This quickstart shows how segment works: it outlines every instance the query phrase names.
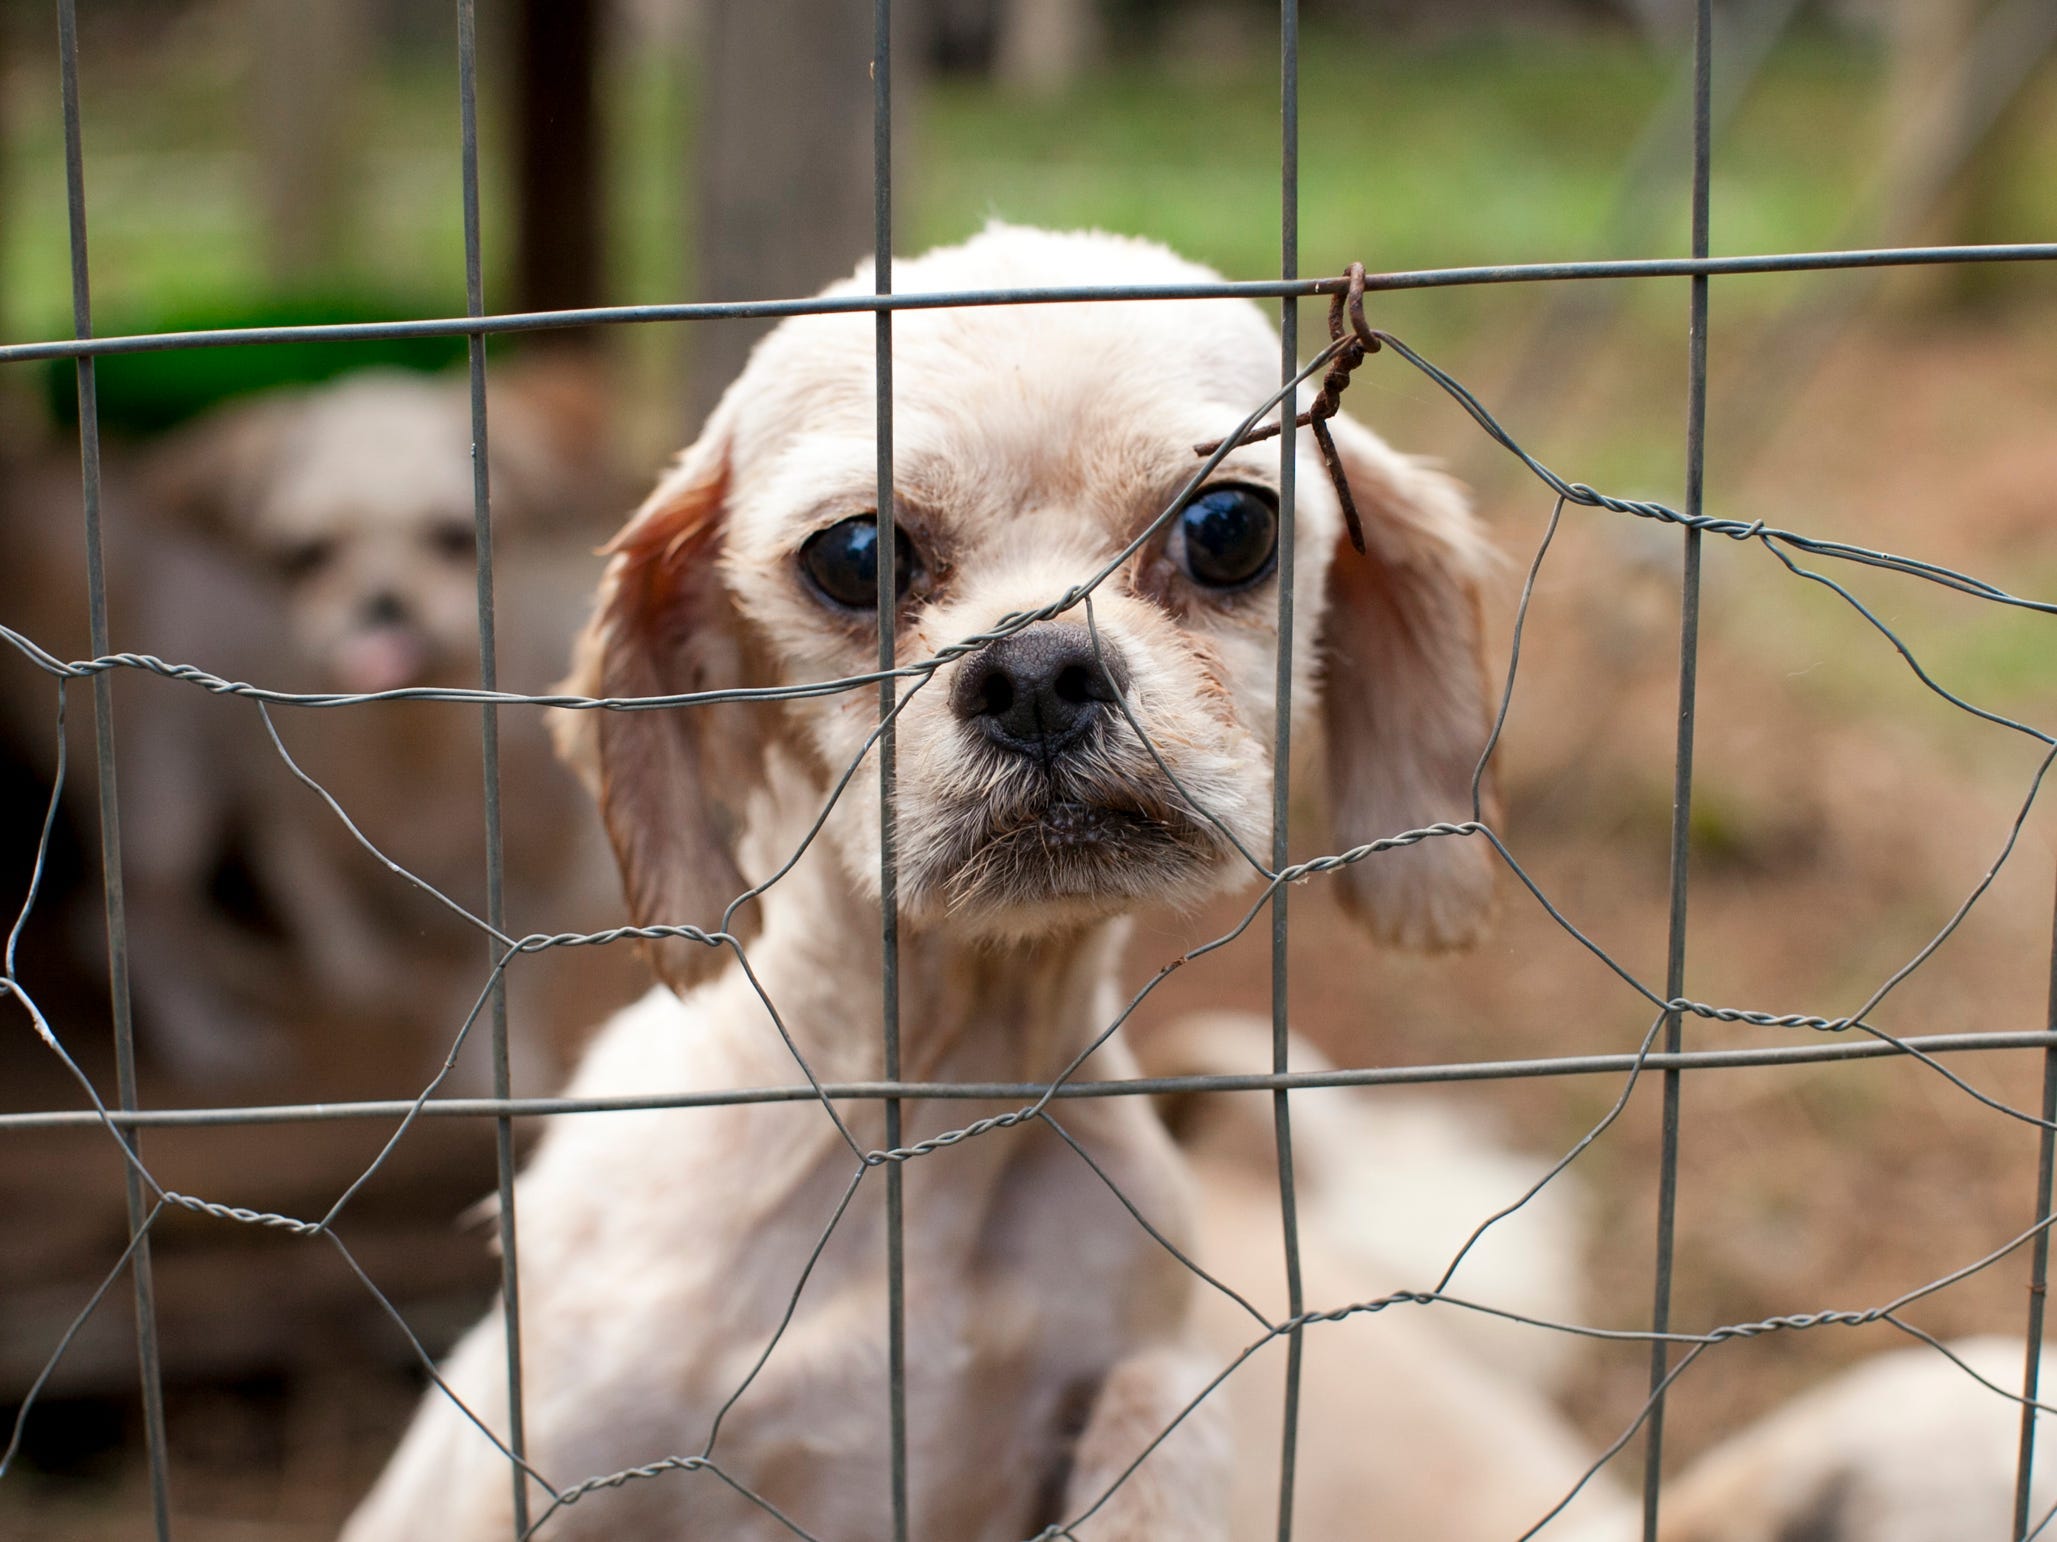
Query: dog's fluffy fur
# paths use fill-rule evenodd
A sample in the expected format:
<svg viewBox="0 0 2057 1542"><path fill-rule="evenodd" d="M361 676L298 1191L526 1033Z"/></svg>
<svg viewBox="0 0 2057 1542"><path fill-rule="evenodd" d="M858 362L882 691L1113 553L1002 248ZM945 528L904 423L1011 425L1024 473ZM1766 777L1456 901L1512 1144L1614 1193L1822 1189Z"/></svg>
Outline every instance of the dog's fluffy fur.
<svg viewBox="0 0 2057 1542"><path fill-rule="evenodd" d="M465 379L384 368L359 371L318 386L269 392L219 410L158 446L149 457L143 488L152 519L214 540L269 580L282 597L296 651L334 691L369 692L463 680L477 673L478 643L474 573L472 423ZM498 383L488 436L496 549L518 559L526 547L553 540L589 541L615 487L606 466L603 393L583 369L562 362L510 368Z"/></svg>
<svg viewBox="0 0 2057 1542"><path fill-rule="evenodd" d="M1303 1234L1320 1238L1356 1300L1431 1285L1440 1279L1480 1224L1526 1193L1550 1166L1546 1159L1509 1148L1488 1110L1467 1106L1451 1096L1403 1088L1331 1088L1296 1093L1292 1107L1298 1216ZM1578 1173L1567 1171L1467 1248L1450 1293L1541 1322L1586 1322L1587 1201ZM1275 1183L1276 1139L1270 1094L1202 1091L1160 1099L1160 1109L1190 1163ZM1487 1315L1452 1308L1428 1314L1432 1332L1481 1365L1540 1391L1559 1392L1570 1376L1576 1340ZM1270 1023L1223 1011L1187 1016L1145 1042L1137 1052L1150 1076L1249 1074L1270 1068ZM1295 1036L1289 1060L1296 1073L1330 1069L1319 1050ZM1265 1255L1269 1245L1255 1237L1221 1256ZM1277 1233L1276 1216L1258 1222L1258 1233Z"/></svg>
<svg viewBox="0 0 2057 1542"><path fill-rule="evenodd" d="M817 1105L778 1103L558 1120L519 1185L527 1451L557 1485L699 1450L767 1344L784 1335L720 1425L720 1470L825 1537L888 1534L883 1184L866 1181L808 1272L858 1163ZM1082 1515L1222 1367L1192 1324L1193 1281L1053 1131L1031 1121L905 1164L910 1501L917 1535L1003 1542ZM914 660L1048 601L1104 564L1160 512L1197 465L1192 445L1220 437L1276 388L1278 339L1253 306L1214 301L916 311L895 318L896 512L923 563L899 629L899 657ZM950 706L956 663L905 707L898 728L903 1073L943 1081L1048 1080L1114 1017L1122 916L1142 901L1195 902L1246 877L1240 858L1112 714L1085 755L1007 760ZM767 339L689 448L617 538L572 682L585 694L625 697L805 684L871 669L873 617L829 607L803 580L798 555L810 535L875 508L872 319L837 314L789 320ZM1324 722L1341 844L1469 815L1471 773L1487 727L1476 588L1486 551L1455 484L1341 418L1334 428L1372 550L1338 555L1341 513L1308 436L1299 440L1294 701ZM570 1089L578 1095L757 1086L797 1079L783 1033L823 1081L880 1075L877 771L867 758L807 857L728 923L747 946L752 976L718 950L672 940L653 954L665 984L606 1025ZM567 716L565 746L600 801L638 921L716 926L731 898L778 871L877 722L868 688L818 699ZM1184 577L1158 538L1095 591L1090 619L1134 717L1190 794L1255 848L1269 843L1277 582L1207 593ZM507 1462L442 1392L432 1392L348 1537L462 1542L505 1535L511 1503ZM1208 1398L1071 1534L1103 1540L1232 1536L1228 1410ZM1215 276L1141 241L997 228L897 269L903 288L1193 281ZM1492 855L1477 841L1440 838L1335 875L1354 908L1383 939L1437 948L1473 937L1490 902ZM713 1474L675 1471L591 1492L550 1520L551 1537L773 1537L783 1528ZM1059 1103L1055 1118L1166 1237L1191 1241L1194 1205L1167 1133L1140 1099ZM496 1312L462 1343L444 1371L450 1388L493 1429L507 1427L503 1327ZM924 1141L998 1107L910 1103L902 1143ZM1276 487L1277 441L1231 452L1218 479ZM1058 834L1057 810L1087 806L1129 835L1081 843ZM881 1108L860 1102L841 1111L861 1148L884 1145ZM1116 1039L1085 1074L1118 1078L1135 1068ZM1556 1436L1544 1465L1567 1486L1577 1471Z"/></svg>
<svg viewBox="0 0 2057 1542"><path fill-rule="evenodd" d="M1709 1450L1666 1487L1661 1514L1661 1542L1946 1542L2011 1535L2022 1408L1925 1345L1910 1345L1870 1357ZM1950 1344L1951 1353L1998 1388L2019 1386L2025 1353L2021 1340L1989 1335ZM2046 1420L2039 1424L2030 1512L2031 1525L2057 1503L2057 1439ZM1627 1542L1636 1532L1625 1527L1593 1534L1595 1541ZM2047 1390L2055 1364L2044 1357L2040 1384Z"/></svg>
<svg viewBox="0 0 2057 1542"><path fill-rule="evenodd" d="M470 407L464 378L378 369L231 404L150 446L109 454L107 558L112 644L288 691L341 692L478 684ZM488 954L480 934L380 864L278 759L251 704L128 673L116 683L126 878L141 1048L188 1085L294 1084L327 1056L311 1042L345 1023L365 1064L384 1060L393 1092L418 1084L442 1059L484 979ZM495 399L491 448L500 684L511 691L546 690L585 609L588 558L613 495L585 377L553 365L512 368ZM272 718L291 753L393 859L482 914L484 858L479 715L450 707L384 702L340 711L273 707ZM604 837L574 780L556 763L537 709L502 709L499 732L506 800L506 902L517 929L600 926L619 918L619 901ZM8 531L9 618L65 657L85 657L72 490L56 489ZM599 1002L628 1000L625 984L539 957L509 971L525 1084L554 1082L565 1064L551 1040ZM32 744L49 714L47 680L35 676L10 704ZM480 1087L469 1059L459 1079Z"/></svg>
<svg viewBox="0 0 2057 1542"><path fill-rule="evenodd" d="M1570 1492L1592 1458L1550 1399L1570 1368L1565 1338L1458 1308L1406 1306L1305 1329L1294 1509L1296 1534L1332 1539L1371 1534L1438 1542L1521 1536ZM1324 1309L1436 1284L1476 1225L1524 1193L1547 1165L1506 1148L1484 1118L1450 1099L1402 1089L1332 1089L1295 1094L1291 1107L1300 1257L1306 1303ZM1286 1316L1273 1104L1268 1093L1188 1092L1159 1100L1197 1191L1199 1261L1217 1278L1278 1319ZM1545 1321L1582 1321L1584 1226L1580 1193L1565 1175L1477 1243L1449 1288L1454 1295ZM1235 1426L1231 1535L1261 1538L1276 1528L1285 1351L1273 1343L1221 1389ZM1148 1075L1247 1074L1270 1065L1270 1023L1222 1012L1188 1017L1151 1036L1138 1050ZM1218 1365L1230 1364L1256 1337L1252 1319L1224 1295L1196 1292L1196 1331ZM1589 1484L1543 1535L1605 1527L1609 1539L1634 1517L1604 1476ZM1290 1052L1294 1070L1324 1070L1323 1056L1296 1037Z"/></svg>

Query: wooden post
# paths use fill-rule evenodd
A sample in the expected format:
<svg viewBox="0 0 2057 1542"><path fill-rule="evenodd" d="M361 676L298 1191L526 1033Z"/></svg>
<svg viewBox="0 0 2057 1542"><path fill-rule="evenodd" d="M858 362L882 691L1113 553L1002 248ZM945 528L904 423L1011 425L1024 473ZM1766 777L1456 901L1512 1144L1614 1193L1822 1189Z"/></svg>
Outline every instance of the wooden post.
<svg viewBox="0 0 2057 1542"><path fill-rule="evenodd" d="M511 103L517 214L512 308L525 311L594 306L606 303L606 181L598 80L602 16L600 0L518 0L511 21L515 89ZM592 332L542 332L537 340L591 344Z"/></svg>
<svg viewBox="0 0 2057 1542"><path fill-rule="evenodd" d="M694 296L704 299L774 298L808 294L849 271L872 249L872 86L870 75L872 7L847 0L714 0L707 12L701 58L698 187L691 243L699 267ZM766 326L724 321L690 327L691 386L688 393L696 420L710 407ZM906 77L895 54L895 111L904 115Z"/></svg>
<svg viewBox="0 0 2057 1542"><path fill-rule="evenodd" d="M354 229L357 87L371 55L371 9L360 0L255 0L248 8L255 37L257 163L267 269L273 284L289 289L345 265Z"/></svg>
<svg viewBox="0 0 2057 1542"><path fill-rule="evenodd" d="M994 73L1002 85L1031 92L1055 94L1070 85L1102 48L1099 7L1091 0L1009 0L1000 7Z"/></svg>

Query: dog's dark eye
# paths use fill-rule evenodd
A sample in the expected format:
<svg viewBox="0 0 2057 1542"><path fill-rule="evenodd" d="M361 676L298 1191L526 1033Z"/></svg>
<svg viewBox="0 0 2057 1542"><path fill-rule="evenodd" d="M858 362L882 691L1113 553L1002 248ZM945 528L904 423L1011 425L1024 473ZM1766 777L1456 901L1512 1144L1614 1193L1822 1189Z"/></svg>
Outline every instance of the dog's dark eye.
<svg viewBox="0 0 2057 1542"><path fill-rule="evenodd" d="M471 561L475 556L475 529L472 521L451 519L437 523L427 533L427 542L440 555L449 559Z"/></svg>
<svg viewBox="0 0 2057 1542"><path fill-rule="evenodd" d="M315 537L284 545L274 555L274 561L281 576L290 582L311 577L330 562L335 552L335 543L327 537Z"/></svg>
<svg viewBox="0 0 2057 1542"><path fill-rule="evenodd" d="M1241 485L1221 485L1202 490L1182 508L1174 522L1168 548L1175 562L1197 583L1214 589L1231 589L1253 583L1271 570L1277 546L1277 511L1272 495L1260 489Z"/></svg>
<svg viewBox="0 0 2057 1542"><path fill-rule="evenodd" d="M823 595L837 604L854 609L875 609L877 593L877 518L869 513L849 518L810 537L801 550L800 559L805 572ZM896 526L894 531L896 597L904 598L917 567L917 554L905 531Z"/></svg>

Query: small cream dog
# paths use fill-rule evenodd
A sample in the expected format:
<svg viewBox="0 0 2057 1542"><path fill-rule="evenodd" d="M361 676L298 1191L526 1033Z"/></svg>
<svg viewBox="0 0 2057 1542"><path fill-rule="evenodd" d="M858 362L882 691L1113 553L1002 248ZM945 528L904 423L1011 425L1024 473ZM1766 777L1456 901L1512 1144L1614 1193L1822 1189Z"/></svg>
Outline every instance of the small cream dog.
<svg viewBox="0 0 2057 1542"><path fill-rule="evenodd" d="M897 719L903 1074L935 1081L1049 1081L1113 1021L1125 913L1145 903L1188 904L1247 880L1248 868L1212 820L1267 849L1273 764L1279 460L1276 440L1240 449L1084 604L942 666ZM877 1102L840 1105L786 1102L558 1119L518 1186L527 1458L557 1490L651 1463L660 1467L558 1504L530 1489L547 1538L749 1538L889 1536L885 1184L859 1160L886 1143ZM1223 1366L1190 1326L1194 1281L1053 1128L1031 1119L905 1161L908 1482L914 1536L1008 1542L1056 1525L1100 1542L1229 1537L1230 1440L1223 1400L1211 1397L1157 1441ZM1204 301L909 311L894 320L899 658L917 661L1066 593L1152 524L1198 468L1193 445L1222 437L1277 388L1278 339L1254 306ZM789 320L765 341L691 446L617 537L573 677L580 693L620 698L809 684L873 668L875 510L873 320L849 314ZM1312 718L1323 697L1332 807L1343 845L1470 814L1469 782L1487 723L1476 585L1485 550L1456 486L1341 417L1332 424L1371 550L1355 555L1311 437L1299 440L1294 700ZM603 1028L570 1090L580 1096L783 1084L881 1075L878 761L868 756L805 857L729 921L749 957L676 939L652 950L664 984ZM877 725L877 695L870 686L817 698L575 714L567 749L599 798L637 920L717 929L730 900L780 871ZM345 1532L354 1541L504 1539L512 1515L509 1463L449 1396L432 1389L385 1476ZM1208 281L1215 276L1141 241L997 227L896 270L903 289ZM1352 907L1385 940L1434 947L1468 941L1491 902L1493 853L1479 840L1440 838L1335 873ZM1055 1121L1165 1236L1187 1239L1194 1226L1181 1161L1143 1099L1056 1102ZM457 1347L447 1386L494 1432L508 1429L503 1326L497 1311ZM905 1148L1015 1106L929 1101L906 1106ZM1082 1074L1134 1074L1117 1037Z"/></svg>
<svg viewBox="0 0 2057 1542"><path fill-rule="evenodd" d="M376 368L227 405L148 450L117 546L117 643L295 691L357 693L478 684L470 401L464 377ZM333 1023L350 1022L359 1065L387 1062L404 1082L440 1062L480 987L488 951L475 929L393 876L279 762L249 706L141 680L124 683L126 863L144 1044L159 1061L199 1086L319 1074ZM557 672L590 590L577 576L580 559L603 534L611 486L590 386L571 366L509 366L490 434L501 687L540 691ZM480 724L474 711L388 702L333 712L277 707L272 718L287 748L387 854L436 888L483 912ZM512 925L556 929L580 914L604 922L618 903L605 840L533 711L503 711L499 751L507 794L505 892ZM554 1042L595 1000L592 974L573 985L563 959L509 973L520 1075L528 1089L554 1084L566 1063ZM228 870L246 915L217 902ZM484 1067L466 1058L457 1084L481 1088ZM641 981L615 981L604 1000L619 1004Z"/></svg>
<svg viewBox="0 0 2057 1542"><path fill-rule="evenodd" d="M368 693L426 684L463 683L477 669L471 405L464 377L374 367L316 386L267 392L216 411L154 449L143 489L157 519L212 538L267 574L282 598L297 654L319 672L323 689ZM517 551L553 539L590 539L589 520L611 490L603 449L604 408L597 384L571 364L513 364L495 397L490 436L494 530Z"/></svg>

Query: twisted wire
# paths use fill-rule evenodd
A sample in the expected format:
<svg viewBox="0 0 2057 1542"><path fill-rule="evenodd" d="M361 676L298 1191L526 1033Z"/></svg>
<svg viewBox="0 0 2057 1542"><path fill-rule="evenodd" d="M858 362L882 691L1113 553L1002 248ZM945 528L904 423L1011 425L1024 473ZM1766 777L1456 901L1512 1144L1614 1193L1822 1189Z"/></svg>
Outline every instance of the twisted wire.
<svg viewBox="0 0 2057 1542"><path fill-rule="evenodd" d="M1756 517L1686 516L1658 502L1617 498L1560 477L1528 452L1459 381L1362 315L1367 278L1355 265L1343 279L1319 281L1332 298L1329 345L1222 440L1200 448L1201 463L1175 497L1115 557L1049 601L896 667L816 682L628 698L429 688L359 694L282 692L135 651L68 663L4 624L0 639L53 679L57 711L57 756L25 898L5 941L0 996L19 1002L39 1043L59 1059L90 1111L156 1198L147 1218L65 1332L20 1408L0 1472L6 1474L43 1385L168 1207L214 1222L328 1239L440 1389L500 1453L549 1497L524 1535L539 1535L563 1509L627 1484L712 1476L798 1537L815 1535L713 1457L723 1427L782 1344L818 1262L873 1170L938 1156L964 1144L1034 1124L1050 1130L1091 1172L1148 1238L1202 1284L1232 1299L1261 1330L1079 1514L1047 1526L1038 1537L1072 1536L1205 1400L1266 1345L1282 1337L1404 1307L1480 1313L1544 1330L1603 1340L1672 1343L1687 1350L1629 1426L1590 1468L1580 1487L1626 1445L1667 1389L1711 1348L1773 1334L1886 1325L1927 1344L1996 1396L2025 1401L1984 1379L1900 1312L1995 1265L2052 1226L2047 1214L2019 1235L1878 1307L1817 1309L1675 1333L1536 1319L1450 1293L1475 1245L1572 1167L1622 1116L1646 1066L1673 1062L1652 1052L1666 1014L1820 1035L1860 1034L1942 1077L1955 1091L2004 1116L2047 1129L2047 1120L1988 1095L1939 1060L1948 1039L1915 1042L1869 1020L1894 990L1949 942L2012 856L2057 750L2052 732L1974 703L1941 683L1887 623L1848 586L1795 560L1795 554L1928 583L1987 602L2048 616L2056 607L1939 563L1810 536ZM896 1147L864 1148L835 1107L840 1099L906 1096L897 1084L866 1090L819 1080L733 931L739 908L772 890L814 845L835 807L898 716L946 665L1035 623L1083 609L1098 661L1102 644L1093 606L1095 590L1157 537L1232 448L1279 432L1267 419L1320 371L1321 384L1296 420L1311 428L1361 551L1357 512L1323 423L1366 358L1388 350L1438 385L1493 440L1520 460L1552 495L1550 516L1521 590L1496 717L1471 779L1470 817L1439 820L1274 869L1176 776L1128 703L1116 696L1122 722L1193 812L1227 837L1262 886L1236 924L1166 962L1021 1104ZM1828 1012L1722 1005L1654 990L1549 897L1481 813L1479 791L1513 702L1530 602L1567 505L1604 511L1763 546L1790 576L1829 588L1892 648L1924 687L1970 716L2048 747L1993 860L1929 940L1848 1011ZM402 1313L359 1264L336 1229L344 1211L428 1112L498 984L521 960L558 949L677 939L728 952L804 1079L805 1089L740 1091L726 1102L803 1095L823 1111L818 1137L845 1146L856 1163L799 1271L774 1330L713 1417L699 1453L654 1455L640 1464L552 1486L446 1384ZM1175 971L1236 941L1276 892L1427 841L1483 839L1545 915L1658 1017L1637 1039L1617 1096L1604 1114L1526 1189L1476 1225L1431 1285L1274 1319L1188 1256L1051 1110L1055 1099L1080 1092L1145 1092L1159 1082L1103 1089L1077 1079L1094 1054ZM168 1190L156 1180L18 976L17 941L38 899L66 780L64 717L67 684L126 670L177 687L251 700L273 754L393 879L424 891L495 944L488 976L435 1071L371 1159L316 1221ZM826 790L818 815L767 878L733 897L718 917L509 936L382 852L327 789L292 758L271 709L337 709L397 700L588 711L686 710L724 703L810 700L904 682L890 709ZM1198 1077L1180 1083L1200 1090L1321 1083L1319 1077ZM1578 1493L1576 1488L1524 1535L1534 1535Z"/></svg>

